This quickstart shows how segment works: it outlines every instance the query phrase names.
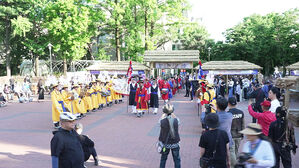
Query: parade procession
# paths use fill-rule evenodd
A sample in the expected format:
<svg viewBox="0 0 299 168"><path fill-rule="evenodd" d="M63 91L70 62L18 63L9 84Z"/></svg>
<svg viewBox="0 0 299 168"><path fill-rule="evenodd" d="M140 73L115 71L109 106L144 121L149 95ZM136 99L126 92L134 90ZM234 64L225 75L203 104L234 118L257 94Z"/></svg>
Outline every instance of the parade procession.
<svg viewBox="0 0 299 168"><path fill-rule="evenodd" d="M298 0L229 0L213 1L191 0L0 0L0 168L91 168L95 167L110 168L278 168L299 168L299 157L297 150L299 143L299 5Z"/></svg>

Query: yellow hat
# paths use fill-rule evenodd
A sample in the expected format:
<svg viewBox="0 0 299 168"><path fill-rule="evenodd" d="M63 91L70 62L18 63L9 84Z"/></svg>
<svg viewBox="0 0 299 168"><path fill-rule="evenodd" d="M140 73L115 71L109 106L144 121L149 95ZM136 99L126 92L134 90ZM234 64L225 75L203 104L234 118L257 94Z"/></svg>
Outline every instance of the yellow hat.
<svg viewBox="0 0 299 168"><path fill-rule="evenodd" d="M213 88L213 84L209 83L208 85L207 83L207 87Z"/></svg>
<svg viewBox="0 0 299 168"><path fill-rule="evenodd" d="M52 87L53 88L57 87L59 85L57 84L53 84Z"/></svg>
<svg viewBox="0 0 299 168"><path fill-rule="evenodd" d="M73 85L72 88L80 87L79 86L79 85Z"/></svg>
<svg viewBox="0 0 299 168"><path fill-rule="evenodd" d="M61 88L68 88L68 85L65 85Z"/></svg>

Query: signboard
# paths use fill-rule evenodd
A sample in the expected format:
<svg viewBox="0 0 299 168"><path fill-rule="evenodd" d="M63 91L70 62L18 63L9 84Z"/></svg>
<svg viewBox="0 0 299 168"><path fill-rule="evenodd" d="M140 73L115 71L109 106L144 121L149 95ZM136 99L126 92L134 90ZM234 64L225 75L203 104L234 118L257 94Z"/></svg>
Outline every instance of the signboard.
<svg viewBox="0 0 299 168"><path fill-rule="evenodd" d="M258 74L258 70L222 70L212 71L208 71L204 70L204 74L219 75L256 75Z"/></svg>
<svg viewBox="0 0 299 168"><path fill-rule="evenodd" d="M193 65L192 67L192 63L155 63L155 68L160 69L192 69Z"/></svg>
<svg viewBox="0 0 299 168"><path fill-rule="evenodd" d="M290 73L291 76L299 76L299 70L291 70Z"/></svg>
<svg viewBox="0 0 299 168"><path fill-rule="evenodd" d="M127 71L107 71L109 75L119 74L120 75L126 75L127 73ZM132 75L138 75L146 73L142 70L138 71L134 71L133 70ZM91 70L90 73L93 74L101 74L99 73L103 72L105 71L101 71Z"/></svg>

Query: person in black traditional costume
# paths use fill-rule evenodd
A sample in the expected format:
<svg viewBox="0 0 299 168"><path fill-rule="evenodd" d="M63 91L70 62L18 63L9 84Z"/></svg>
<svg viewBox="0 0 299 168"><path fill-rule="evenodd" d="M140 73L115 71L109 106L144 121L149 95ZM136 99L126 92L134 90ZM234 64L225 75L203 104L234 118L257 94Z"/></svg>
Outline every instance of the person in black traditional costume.
<svg viewBox="0 0 299 168"><path fill-rule="evenodd" d="M154 79L153 78L153 83L151 87L150 88L150 107L153 108L154 108L154 109L153 113L156 114L157 114L159 106L159 97L161 97L160 94L160 90L156 80Z"/></svg>
<svg viewBox="0 0 299 168"><path fill-rule="evenodd" d="M136 82L136 79L134 78L132 78L132 81L129 86L130 91L129 96L129 105L132 106L132 113L136 113L135 114L137 113L136 108L136 103L135 98L136 92L138 85Z"/></svg>

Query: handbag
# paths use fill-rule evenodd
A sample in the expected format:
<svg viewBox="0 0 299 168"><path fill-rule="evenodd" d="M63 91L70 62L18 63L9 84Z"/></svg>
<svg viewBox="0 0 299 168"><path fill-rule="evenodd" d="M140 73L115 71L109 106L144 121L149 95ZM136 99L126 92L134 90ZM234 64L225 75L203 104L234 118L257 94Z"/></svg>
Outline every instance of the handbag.
<svg viewBox="0 0 299 168"><path fill-rule="evenodd" d="M162 143L164 142L158 141L156 144L157 152L161 154L166 151L166 148L164 144ZM170 133L169 131L166 139L165 144L167 144L169 137Z"/></svg>
<svg viewBox="0 0 299 168"><path fill-rule="evenodd" d="M212 155L213 153L212 157L206 157L202 156L200 159L200 167L203 168L209 168L210 165L212 160L213 160L216 152L216 148L218 143L219 137L219 130L217 130L217 136L216 141L213 152Z"/></svg>

